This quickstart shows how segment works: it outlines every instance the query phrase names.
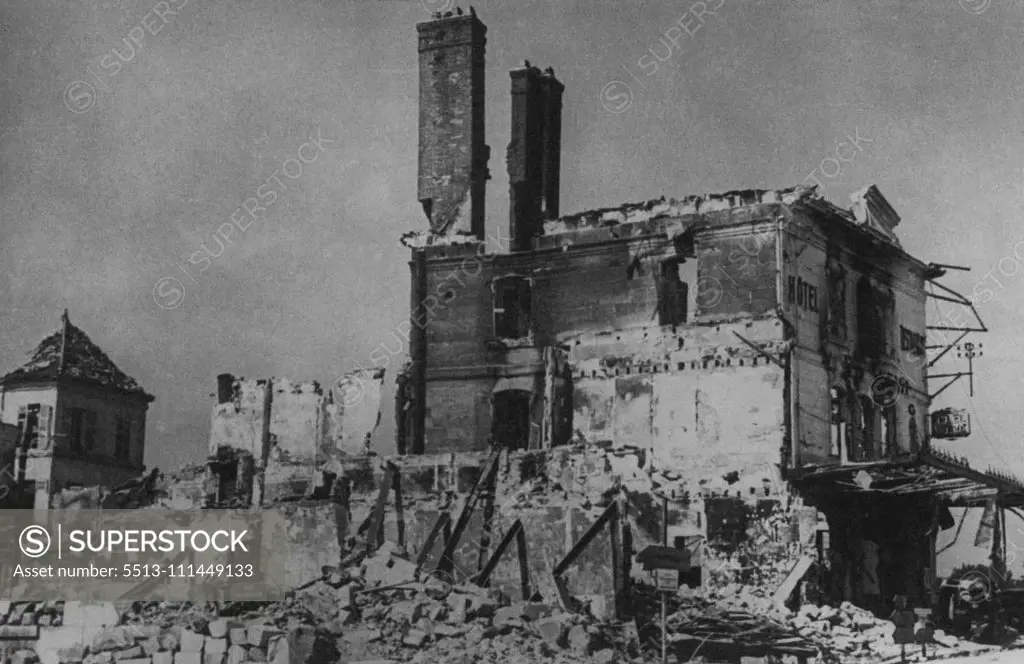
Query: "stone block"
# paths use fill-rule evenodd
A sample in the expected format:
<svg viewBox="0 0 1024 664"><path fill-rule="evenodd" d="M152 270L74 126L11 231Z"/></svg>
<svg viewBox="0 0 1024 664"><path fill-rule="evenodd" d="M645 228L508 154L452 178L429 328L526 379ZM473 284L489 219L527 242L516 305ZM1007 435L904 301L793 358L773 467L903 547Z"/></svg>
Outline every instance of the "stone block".
<svg viewBox="0 0 1024 664"><path fill-rule="evenodd" d="M151 654L152 664L174 664L174 653L167 651L158 651Z"/></svg>
<svg viewBox="0 0 1024 664"><path fill-rule="evenodd" d="M180 651L188 653L202 653L205 642L205 637L189 629L182 629L180 637Z"/></svg>
<svg viewBox="0 0 1024 664"><path fill-rule="evenodd" d="M226 652L216 652L212 653L203 653L203 664L225 664L226 658Z"/></svg>
<svg viewBox="0 0 1024 664"><path fill-rule="evenodd" d="M58 661L64 664L74 664L83 662L85 658L85 650L84 645L75 645L57 650Z"/></svg>
<svg viewBox="0 0 1024 664"><path fill-rule="evenodd" d="M11 664L36 664L40 661L38 655L34 650L26 649L15 651L11 658Z"/></svg>
<svg viewBox="0 0 1024 664"><path fill-rule="evenodd" d="M350 607L353 603L353 591L351 585L346 585L337 589L336 596L338 606L343 609Z"/></svg>
<svg viewBox="0 0 1024 664"><path fill-rule="evenodd" d="M230 644L235 645L244 646L249 645L246 628L242 627L238 627L236 628L231 628L228 633L228 640Z"/></svg>
<svg viewBox="0 0 1024 664"><path fill-rule="evenodd" d="M594 648L594 636L582 625L575 625L569 632L569 644L573 651L582 656L590 656Z"/></svg>
<svg viewBox="0 0 1024 664"><path fill-rule="evenodd" d="M304 625L290 629L286 635L272 640L267 653L267 660L273 664L318 664L322 662L332 662L338 659L338 652L333 642L317 634L315 629Z"/></svg>
<svg viewBox="0 0 1024 664"><path fill-rule="evenodd" d="M233 645L228 648L227 655L227 664L242 664L248 660L247 652L245 647L238 645Z"/></svg>
<svg viewBox="0 0 1024 664"><path fill-rule="evenodd" d="M563 621L552 618L544 618L534 623L535 628L544 640L548 644L564 648L567 643L565 638L566 632L566 627Z"/></svg>
<svg viewBox="0 0 1024 664"><path fill-rule="evenodd" d="M176 652L174 655L174 664L203 664L202 654L198 652Z"/></svg>
<svg viewBox="0 0 1024 664"><path fill-rule="evenodd" d="M113 654L115 661L129 660L143 658L145 655L142 647L137 645L127 648L113 651Z"/></svg>
<svg viewBox="0 0 1024 664"><path fill-rule="evenodd" d="M215 638L212 636L207 636L204 645L204 653L223 653L227 652L228 646L228 642L226 638Z"/></svg>
<svg viewBox="0 0 1024 664"><path fill-rule="evenodd" d="M173 626L160 633L158 640L161 650L172 651L176 651L180 649L182 633L182 627Z"/></svg>
<svg viewBox="0 0 1024 664"><path fill-rule="evenodd" d="M19 625L11 625L9 624L0 626L0 639L37 639L39 635L39 627L36 625L27 626Z"/></svg>
<svg viewBox="0 0 1024 664"><path fill-rule="evenodd" d="M83 660L83 664L112 664L114 660L111 651L104 651L90 654Z"/></svg>
<svg viewBox="0 0 1024 664"><path fill-rule="evenodd" d="M253 625L248 628L247 636L249 644L256 647L266 649L270 642L271 638L285 634L282 630L276 628L268 625Z"/></svg>
<svg viewBox="0 0 1024 664"><path fill-rule="evenodd" d="M240 621L224 618L218 618L211 621L208 625L208 631L210 636L217 639L226 638L230 630L235 629L244 628L244 624Z"/></svg>
<svg viewBox="0 0 1024 664"><path fill-rule="evenodd" d="M128 648L135 645L135 636L132 631L123 627L111 627L103 630L93 638L91 649L94 652L109 650L116 650Z"/></svg>

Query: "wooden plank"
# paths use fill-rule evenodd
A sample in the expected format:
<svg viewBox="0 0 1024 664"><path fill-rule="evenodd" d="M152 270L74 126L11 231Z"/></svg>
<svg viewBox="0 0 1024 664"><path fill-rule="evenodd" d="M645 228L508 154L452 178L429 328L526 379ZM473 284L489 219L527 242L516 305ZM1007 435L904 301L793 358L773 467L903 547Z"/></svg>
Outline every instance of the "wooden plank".
<svg viewBox="0 0 1024 664"><path fill-rule="evenodd" d="M443 512L438 517L428 535L419 553L415 562L417 567L422 566L431 552L438 537L450 524L451 518L449 513ZM446 536L444 541L448 541Z"/></svg>
<svg viewBox="0 0 1024 664"><path fill-rule="evenodd" d="M583 535L580 539L555 567L553 573L556 577L560 577L572 564L600 532L606 523L611 520L618 511L618 504L614 501L605 511Z"/></svg>
<svg viewBox="0 0 1024 664"><path fill-rule="evenodd" d="M397 524L397 528L398 546L404 549L406 542L406 538L404 512L402 501L401 480L401 474L396 470L393 479L392 489L393 491Z"/></svg>
<svg viewBox="0 0 1024 664"><path fill-rule="evenodd" d="M813 559L807 555L801 557L784 581L773 595L772 602L778 608L782 608L786 600L789 598L808 571L813 563Z"/></svg>
<svg viewBox="0 0 1024 664"><path fill-rule="evenodd" d="M473 581L478 586L486 586L490 576L496 567L501 557L511 542L524 529L521 521L517 519L503 537L501 541L484 565L481 570L475 577Z"/></svg>
<svg viewBox="0 0 1024 664"><path fill-rule="evenodd" d="M611 551L611 561L613 578L614 600L614 615L617 620L624 620L628 611L626 603L626 583L621 565L620 534L619 529L621 509L620 502L618 498L612 504L616 507L615 511L610 515L609 524Z"/></svg>
<svg viewBox="0 0 1024 664"><path fill-rule="evenodd" d="M524 601L530 601L531 595L531 590L526 538L524 529L520 528L516 536L517 544L517 550L520 573L521 588Z"/></svg>
<svg viewBox="0 0 1024 664"><path fill-rule="evenodd" d="M384 478L381 484L378 496L371 519L370 527L367 533L366 548L367 555L372 554L379 546L379 539L383 533L383 523L388 494L393 485L395 475L399 470L390 460L386 465L386 470Z"/></svg>
<svg viewBox="0 0 1024 664"><path fill-rule="evenodd" d="M495 447L490 456L483 472L467 499L464 507L456 523L451 535L447 540L436 570L446 575L450 575L454 567L454 552L469 522L475 505L486 486L490 483L496 472L500 460L501 448Z"/></svg>

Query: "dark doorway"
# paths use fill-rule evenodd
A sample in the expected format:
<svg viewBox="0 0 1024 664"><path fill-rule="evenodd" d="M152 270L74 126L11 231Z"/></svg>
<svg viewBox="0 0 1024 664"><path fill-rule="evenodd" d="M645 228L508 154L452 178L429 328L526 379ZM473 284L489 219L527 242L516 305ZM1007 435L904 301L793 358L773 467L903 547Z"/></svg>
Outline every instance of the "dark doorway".
<svg viewBox="0 0 1024 664"><path fill-rule="evenodd" d="M496 444L509 449L527 449L529 445L531 393L523 390L506 390L493 395L492 435Z"/></svg>

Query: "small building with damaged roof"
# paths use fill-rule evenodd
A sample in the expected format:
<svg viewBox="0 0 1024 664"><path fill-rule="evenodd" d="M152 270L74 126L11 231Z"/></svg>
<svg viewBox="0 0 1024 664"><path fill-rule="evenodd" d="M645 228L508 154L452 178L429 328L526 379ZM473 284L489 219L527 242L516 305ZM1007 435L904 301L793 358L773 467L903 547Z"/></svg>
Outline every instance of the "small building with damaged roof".
<svg viewBox="0 0 1024 664"><path fill-rule="evenodd" d="M15 428L16 446L3 470L5 483L13 487L3 499L7 507L47 508L52 496L67 488L119 484L136 478L144 468L146 417L149 406L155 399L132 378L126 374L79 328L71 323L66 309L58 330L43 340L32 353L28 362L0 378L0 420Z"/></svg>

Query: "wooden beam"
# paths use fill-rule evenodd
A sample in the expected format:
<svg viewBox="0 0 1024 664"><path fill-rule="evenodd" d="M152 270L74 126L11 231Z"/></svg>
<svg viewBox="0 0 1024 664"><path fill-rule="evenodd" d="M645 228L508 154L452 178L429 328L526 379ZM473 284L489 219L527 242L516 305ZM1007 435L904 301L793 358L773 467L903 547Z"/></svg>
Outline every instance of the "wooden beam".
<svg viewBox="0 0 1024 664"><path fill-rule="evenodd" d="M617 497L613 504L616 508L609 518L609 526L614 596L614 612L616 620L624 620L628 608L625 604L626 595L625 582L621 562L622 553L620 549L621 544L619 527L621 510L621 497Z"/></svg>
<svg viewBox="0 0 1024 664"><path fill-rule="evenodd" d="M501 448L495 447L490 456L483 472L467 499L462 511L459 516L451 535L447 540L436 570L446 575L450 575L454 567L454 552L469 522L476 503L486 486L489 485L495 474L499 464Z"/></svg>
<svg viewBox="0 0 1024 664"><path fill-rule="evenodd" d="M607 522L611 520L618 512L618 506L617 502L613 502L595 522L583 535L580 539L555 567L553 573L556 577L562 575L572 564L593 540L601 530Z"/></svg>
<svg viewBox="0 0 1024 664"><path fill-rule="evenodd" d="M525 530L521 528L516 536L517 544L517 552L520 571L520 575L521 589L524 601L530 601L532 594L531 589Z"/></svg>
<svg viewBox="0 0 1024 664"><path fill-rule="evenodd" d="M530 590L525 532L522 522L517 519L506 533L501 541L481 570L473 580L475 584L482 587L486 586L501 557L511 543L514 538L517 544L521 586L524 601L528 600L531 594Z"/></svg>
<svg viewBox="0 0 1024 664"><path fill-rule="evenodd" d="M383 523L388 494L394 483L395 477L399 471L396 465L388 460L385 473L371 519L370 527L367 534L366 545L367 556L372 554L380 545L383 534Z"/></svg>
<svg viewBox="0 0 1024 664"><path fill-rule="evenodd" d="M451 522L450 514L446 512L442 512L438 517L428 535L416 559L416 566L419 567L423 565L427 559L438 537ZM446 537L444 541L448 541Z"/></svg>

